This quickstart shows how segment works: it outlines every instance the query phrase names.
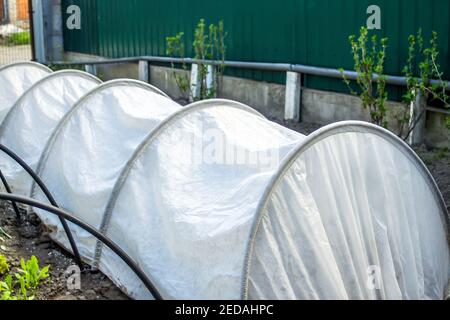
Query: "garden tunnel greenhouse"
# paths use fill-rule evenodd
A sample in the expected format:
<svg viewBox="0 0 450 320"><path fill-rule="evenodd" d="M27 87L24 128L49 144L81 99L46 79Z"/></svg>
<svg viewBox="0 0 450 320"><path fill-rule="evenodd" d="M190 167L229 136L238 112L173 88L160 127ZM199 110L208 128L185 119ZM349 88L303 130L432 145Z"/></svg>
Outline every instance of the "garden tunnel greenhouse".
<svg viewBox="0 0 450 320"><path fill-rule="evenodd" d="M0 92L1 110L5 112L0 129L0 141L26 161L37 173L60 206L110 239L125 251L150 279L164 299L443 299L450 280L449 217L442 195L430 173L408 145L386 130L364 122L343 122L324 127L307 137L269 121L253 109L238 102L217 99L199 102L183 107L152 86L135 80L117 80L104 83L85 73L68 70L50 74L46 68L31 64L17 64L0 69ZM104 273L133 299L154 298L132 270L89 232L70 223L70 229L83 260ZM2 156L1 168L14 192L44 202L46 197L10 160ZM53 232L52 238L70 251L70 244L59 220L44 210L36 209L36 213ZM373 270L379 270L375 288L367 284Z"/></svg>
<svg viewBox="0 0 450 320"><path fill-rule="evenodd" d="M0 67L0 81L2 89L0 92L0 121L2 121L10 109L20 96L35 83L52 72L50 69L43 65L31 62L20 62Z"/></svg>
<svg viewBox="0 0 450 320"><path fill-rule="evenodd" d="M61 119L81 97L99 85L101 81L90 74L80 71L73 70L56 72L49 75L38 81L27 90L14 104L3 121L0 125L0 143L13 150L31 167L35 168L48 139ZM30 194L31 181L24 170L15 164L10 162L11 166L2 168L3 172L8 180L17 187L16 192L22 194ZM19 182L15 179L25 180ZM26 187L22 191L20 187ZM17 123L22 124L17 127ZM9 163L5 161L5 166Z"/></svg>

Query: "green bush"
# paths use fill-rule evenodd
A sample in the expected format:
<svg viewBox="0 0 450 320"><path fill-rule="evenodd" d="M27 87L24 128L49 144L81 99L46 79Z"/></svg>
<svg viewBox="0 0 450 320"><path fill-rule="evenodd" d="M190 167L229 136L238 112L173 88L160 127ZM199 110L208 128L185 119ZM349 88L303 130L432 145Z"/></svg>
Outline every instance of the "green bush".
<svg viewBox="0 0 450 320"><path fill-rule="evenodd" d="M7 36L4 41L6 45L11 46L22 45L26 45L31 43L30 34L29 32L21 32L17 33L14 33L10 35Z"/></svg>
<svg viewBox="0 0 450 320"><path fill-rule="evenodd" d="M208 88L207 82L208 70L208 65L201 63L198 64L199 68L199 96L194 96L190 87L190 78L186 72L181 76L175 73L176 66L173 62L171 65L174 70L173 74L180 91L188 95L193 100L202 100L216 97L218 86L218 82L222 75L225 69L224 65L227 47L225 43L228 33L225 31L224 22L220 21L217 25L213 24L207 26L204 19L201 18L194 31L194 40L192 44L192 50L195 54L194 59L199 60L208 60L220 62L216 69L216 75L213 79L212 88ZM171 57L175 57L184 59L186 51L185 45L184 32L180 32L172 37L166 37L167 55ZM189 71L185 62L180 65L184 71Z"/></svg>
<svg viewBox="0 0 450 320"><path fill-rule="evenodd" d="M377 35L369 36L369 32L367 28L361 27L359 36L353 35L349 36L349 41L354 61L354 69L357 73L357 78L356 83L359 89L355 90L351 87L351 81L345 76L343 68L340 69L345 83L348 87L352 95L359 96L362 102L363 107L369 110L372 123L380 126L387 127L386 115L387 109L385 104L388 98L388 94L386 88L386 77L384 73L386 57L387 44L388 40L387 38L378 39ZM378 79L374 80L374 75L378 75Z"/></svg>

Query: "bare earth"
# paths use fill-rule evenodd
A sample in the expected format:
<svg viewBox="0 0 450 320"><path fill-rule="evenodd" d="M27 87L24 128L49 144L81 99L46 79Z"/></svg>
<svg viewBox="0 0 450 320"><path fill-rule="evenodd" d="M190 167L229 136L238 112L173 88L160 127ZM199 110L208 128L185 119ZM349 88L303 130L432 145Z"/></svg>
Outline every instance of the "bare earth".
<svg viewBox="0 0 450 320"><path fill-rule="evenodd" d="M19 223L10 204L3 201L0 204L0 225L13 239L8 239L3 236L4 241L0 241L0 254L5 255L12 266L13 273L19 266L20 258L29 259L33 254L37 257L41 266L50 265L50 281L42 285L36 297L36 300L119 300L128 299L115 285L100 272L94 272L84 271L81 275L81 290L68 290L67 285L67 276L65 273L68 268L75 265L75 262L70 255L55 244L51 240L46 229L35 215L27 215L26 211L22 211L22 221Z"/></svg>

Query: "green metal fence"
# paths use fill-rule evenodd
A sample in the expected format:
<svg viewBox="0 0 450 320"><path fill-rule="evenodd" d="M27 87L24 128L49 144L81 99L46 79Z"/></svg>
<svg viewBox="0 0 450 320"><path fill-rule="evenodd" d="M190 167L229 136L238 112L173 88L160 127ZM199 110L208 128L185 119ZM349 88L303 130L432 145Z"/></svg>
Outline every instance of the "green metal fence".
<svg viewBox="0 0 450 320"><path fill-rule="evenodd" d="M208 23L223 20L229 34L227 60L242 61L295 63L317 66L351 69L353 64L348 43L348 35L357 33L361 25L365 25L369 16L366 12L369 5L378 5L381 9L381 30L373 31L389 38L388 60L386 72L393 75L399 75L406 60L408 41L408 35L422 28L428 37L433 29L440 34L440 47L442 54L440 63L445 72L445 78L450 78L449 36L450 0L284 0L279 1L267 0L163 0L63 0L63 13L72 3L81 7L82 23L81 30L72 30L64 29L64 40L65 50L111 57L125 57L143 55L165 56L166 50L165 37L181 31L185 32L188 44L192 42L194 28L200 18L205 18ZM228 74L260 80L283 83L286 75L279 73L264 72L245 70L228 70ZM346 91L340 80L309 76L305 81L305 86L320 89ZM399 88L391 88L391 98L399 98L401 93Z"/></svg>

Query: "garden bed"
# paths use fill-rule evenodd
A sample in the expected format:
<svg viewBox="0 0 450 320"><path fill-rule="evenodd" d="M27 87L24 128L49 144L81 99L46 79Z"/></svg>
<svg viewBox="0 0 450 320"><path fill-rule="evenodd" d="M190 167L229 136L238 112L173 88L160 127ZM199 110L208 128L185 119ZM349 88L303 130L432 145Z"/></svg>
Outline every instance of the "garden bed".
<svg viewBox="0 0 450 320"><path fill-rule="evenodd" d="M0 225L12 238L2 236L3 242L0 238L0 254L6 256L10 262L13 273L19 266L20 258L29 259L33 254L37 257L41 266L50 265L50 281L44 283L36 296L37 300L114 300L127 298L114 284L101 273L83 272L81 276L81 290L67 290L66 269L76 264L71 256L52 242L45 227L40 222L35 214L27 215L25 211L22 211L23 220L21 224L17 223L15 214L10 204L6 202L0 202ZM437 182L446 202L448 208L450 209L450 153L446 150L428 150L423 147L416 150L430 170ZM300 123L279 123L303 134L309 134L318 129L320 125Z"/></svg>
<svg viewBox="0 0 450 320"><path fill-rule="evenodd" d="M18 225L14 211L9 203L2 201L0 204L0 225L10 237L2 236L3 241L0 239L0 254L5 255L11 265L11 273L17 272L21 258L28 259L34 255L38 258L40 266L50 265L50 277L48 281L44 281L37 292L35 300L122 300L128 298L105 276L99 272L93 273L84 271L81 275L81 290L68 290L66 270L71 266L75 265L75 262L70 255L52 242L45 227L41 223L35 214L27 215L26 211L22 210L22 222Z"/></svg>

